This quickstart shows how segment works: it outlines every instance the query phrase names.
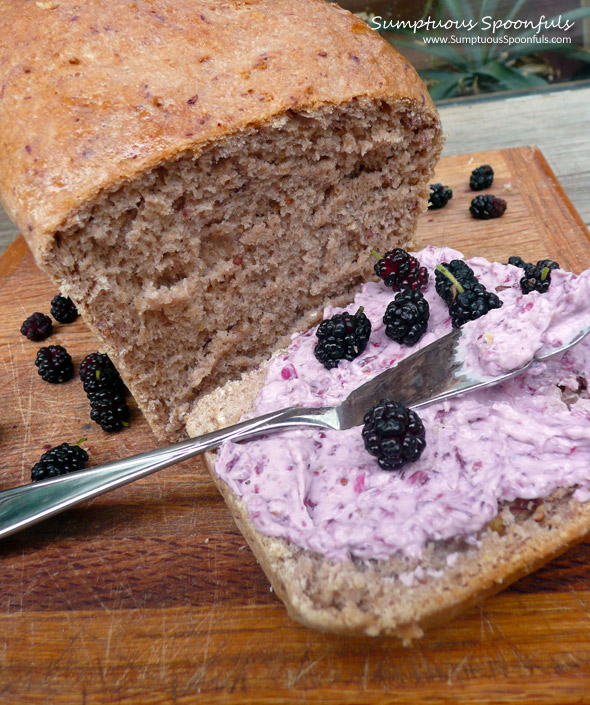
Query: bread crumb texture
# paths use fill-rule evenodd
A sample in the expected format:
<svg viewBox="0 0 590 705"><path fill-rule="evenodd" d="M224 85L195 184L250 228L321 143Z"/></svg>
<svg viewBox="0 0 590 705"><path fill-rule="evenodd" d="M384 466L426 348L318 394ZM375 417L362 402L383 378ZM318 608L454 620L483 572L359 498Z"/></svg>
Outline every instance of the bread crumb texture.
<svg viewBox="0 0 590 705"><path fill-rule="evenodd" d="M190 154L176 158L102 198L84 213L84 225L60 232L51 256L58 275L115 357L121 371L153 423L173 437L181 431L181 416L195 400L265 359L290 333L310 326L309 310L319 315L327 302L343 305L371 273L373 261L368 248L383 249L408 242L425 198L423 173L429 172L435 147L433 141L422 142L423 130L412 128L414 117L404 109L391 111L383 104L371 107L356 102L344 108L331 108L304 115L294 114L263 128L248 130L205 149L197 158Z"/></svg>

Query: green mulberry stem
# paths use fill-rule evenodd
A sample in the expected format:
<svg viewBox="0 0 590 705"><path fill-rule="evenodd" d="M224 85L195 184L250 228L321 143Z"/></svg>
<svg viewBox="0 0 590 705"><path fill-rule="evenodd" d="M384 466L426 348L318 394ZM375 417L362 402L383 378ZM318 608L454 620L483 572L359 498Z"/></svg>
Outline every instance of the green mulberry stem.
<svg viewBox="0 0 590 705"><path fill-rule="evenodd" d="M459 282L450 271L441 264L437 264L435 268L439 271L443 273L451 282L459 294L463 293L464 289Z"/></svg>

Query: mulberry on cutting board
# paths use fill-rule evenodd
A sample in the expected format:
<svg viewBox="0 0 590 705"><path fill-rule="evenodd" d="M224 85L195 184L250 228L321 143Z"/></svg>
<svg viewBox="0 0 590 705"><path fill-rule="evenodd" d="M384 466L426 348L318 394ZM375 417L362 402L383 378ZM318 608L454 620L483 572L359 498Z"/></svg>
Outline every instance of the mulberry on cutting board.
<svg viewBox="0 0 590 705"><path fill-rule="evenodd" d="M505 213L507 206L506 201L491 194L477 196L471 201L470 212L473 218L483 220L499 218Z"/></svg>
<svg viewBox="0 0 590 705"><path fill-rule="evenodd" d="M110 433L117 432L128 426L130 411L125 399L125 386L119 374L110 358L106 353L95 352L86 356L79 367L79 375L91 406L91 419L100 425L104 431Z"/></svg>
<svg viewBox="0 0 590 705"><path fill-rule="evenodd" d="M44 381L54 384L60 384L69 381L73 375L73 362L71 356L63 346L56 345L41 348L37 353L35 363L38 368L38 373Z"/></svg>
<svg viewBox="0 0 590 705"><path fill-rule="evenodd" d="M110 358L106 353L95 352L86 356L80 365L79 370L79 376L83 384L84 390L89 397L103 390L108 389L124 390L124 385L119 373Z"/></svg>
<svg viewBox="0 0 590 705"><path fill-rule="evenodd" d="M471 189L474 191L479 191L491 187L494 177L494 171L490 165L482 165L472 171L469 184Z"/></svg>
<svg viewBox="0 0 590 705"><path fill-rule="evenodd" d="M65 324L72 323L78 316L78 312L75 304L69 297L65 297L58 293L51 302L51 315L60 323Z"/></svg>
<svg viewBox="0 0 590 705"><path fill-rule="evenodd" d="M50 449L43 454L40 459L33 467L31 471L31 480L34 482L58 476L79 470L83 468L89 457L86 450L77 445L72 445L64 442L60 445Z"/></svg>
<svg viewBox="0 0 590 705"><path fill-rule="evenodd" d="M40 312L36 312L25 319L21 326L20 332L31 341L40 341L45 339L51 335L53 328L53 324L50 317Z"/></svg>
<svg viewBox="0 0 590 705"><path fill-rule="evenodd" d="M439 183L430 185L430 192L428 204L428 209L431 210L440 209L446 206L448 202L452 199L453 194L452 189Z"/></svg>

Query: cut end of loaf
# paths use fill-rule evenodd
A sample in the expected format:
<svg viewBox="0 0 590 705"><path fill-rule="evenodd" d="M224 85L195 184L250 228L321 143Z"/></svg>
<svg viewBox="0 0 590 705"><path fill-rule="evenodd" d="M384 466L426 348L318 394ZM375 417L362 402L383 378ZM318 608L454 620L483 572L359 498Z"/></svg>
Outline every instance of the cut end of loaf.
<svg viewBox="0 0 590 705"><path fill-rule="evenodd" d="M397 554L384 561L348 559L339 562L303 549L284 539L261 534L254 526L246 505L214 471L215 455L206 455L206 462L212 478L223 496L238 527L244 536L278 596L285 603L290 617L308 627L344 635L397 637L406 645L422 637L427 630L444 624L523 576L536 570L584 538L590 525L590 503L581 503L574 498L574 488L556 490L549 498L504 503L498 515L472 540L457 539L429 542L420 557L410 558ZM231 382L200 401L188 419L188 428L192 435L208 432L219 426L234 423L254 406L254 401L266 378L267 365L247 374L241 382Z"/></svg>
<svg viewBox="0 0 590 705"><path fill-rule="evenodd" d="M264 536L254 528L244 504L216 475L208 458L209 471L228 505L237 524L280 599L285 603L290 617L308 627L327 632L353 636L396 637L406 646L423 637L426 630L442 625L524 576L538 569L587 536L590 519L590 505L573 499L573 491L560 490L542 502L530 502L530 507L506 505L498 516L479 534L477 543L467 543L460 539L429 543L421 557L416 560L395 556L386 561L334 561L299 548L283 539Z"/></svg>
<svg viewBox="0 0 590 705"><path fill-rule="evenodd" d="M262 362L295 331L305 329L320 319L323 306L348 302L357 288L371 275L374 261L368 249L384 250L411 243L417 216L426 206L428 183L442 146L440 126L434 112L406 101L358 99L341 106L329 106L307 112L290 112L261 127L249 129L204 147L198 154L186 153L99 197L76 217L76 223L58 233L44 263L68 295L81 304L83 315L115 361L147 419L160 438L177 439L185 434L184 418L196 401L216 388Z"/></svg>

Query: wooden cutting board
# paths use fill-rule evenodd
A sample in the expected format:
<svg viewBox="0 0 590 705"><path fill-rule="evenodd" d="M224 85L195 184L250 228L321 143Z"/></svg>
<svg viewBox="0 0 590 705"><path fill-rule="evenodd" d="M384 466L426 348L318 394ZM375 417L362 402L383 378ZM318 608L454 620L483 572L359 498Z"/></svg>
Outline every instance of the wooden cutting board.
<svg viewBox="0 0 590 705"><path fill-rule="evenodd" d="M398 703L496 702L563 703L590 702L590 543L583 543L543 569L407 649L392 640L352 639L312 632L292 622L273 593L199 461L169 469L50 520L0 543L0 703L13 703L255 703L295 702ZM442 159L436 178L454 189L453 199L444 210L424 213L418 226L421 242L457 247L467 256L482 255L505 262L512 253L531 260L549 256L577 272L590 266L590 236L537 148L527 147ZM89 421L89 406L78 378L60 387L45 384L32 364L39 346L18 333L22 320L36 310L47 312L55 289L36 268L20 237L0 260L1 332L0 490L28 481L30 468L44 450L63 441L76 442L84 435L93 465L148 449L156 443L143 418L135 409L130 429L110 437ZM497 221L475 221L468 215L470 170L483 163L491 163L497 173L492 191L508 201L507 213ZM81 322L57 328L50 342L65 345L77 363L97 346Z"/></svg>

